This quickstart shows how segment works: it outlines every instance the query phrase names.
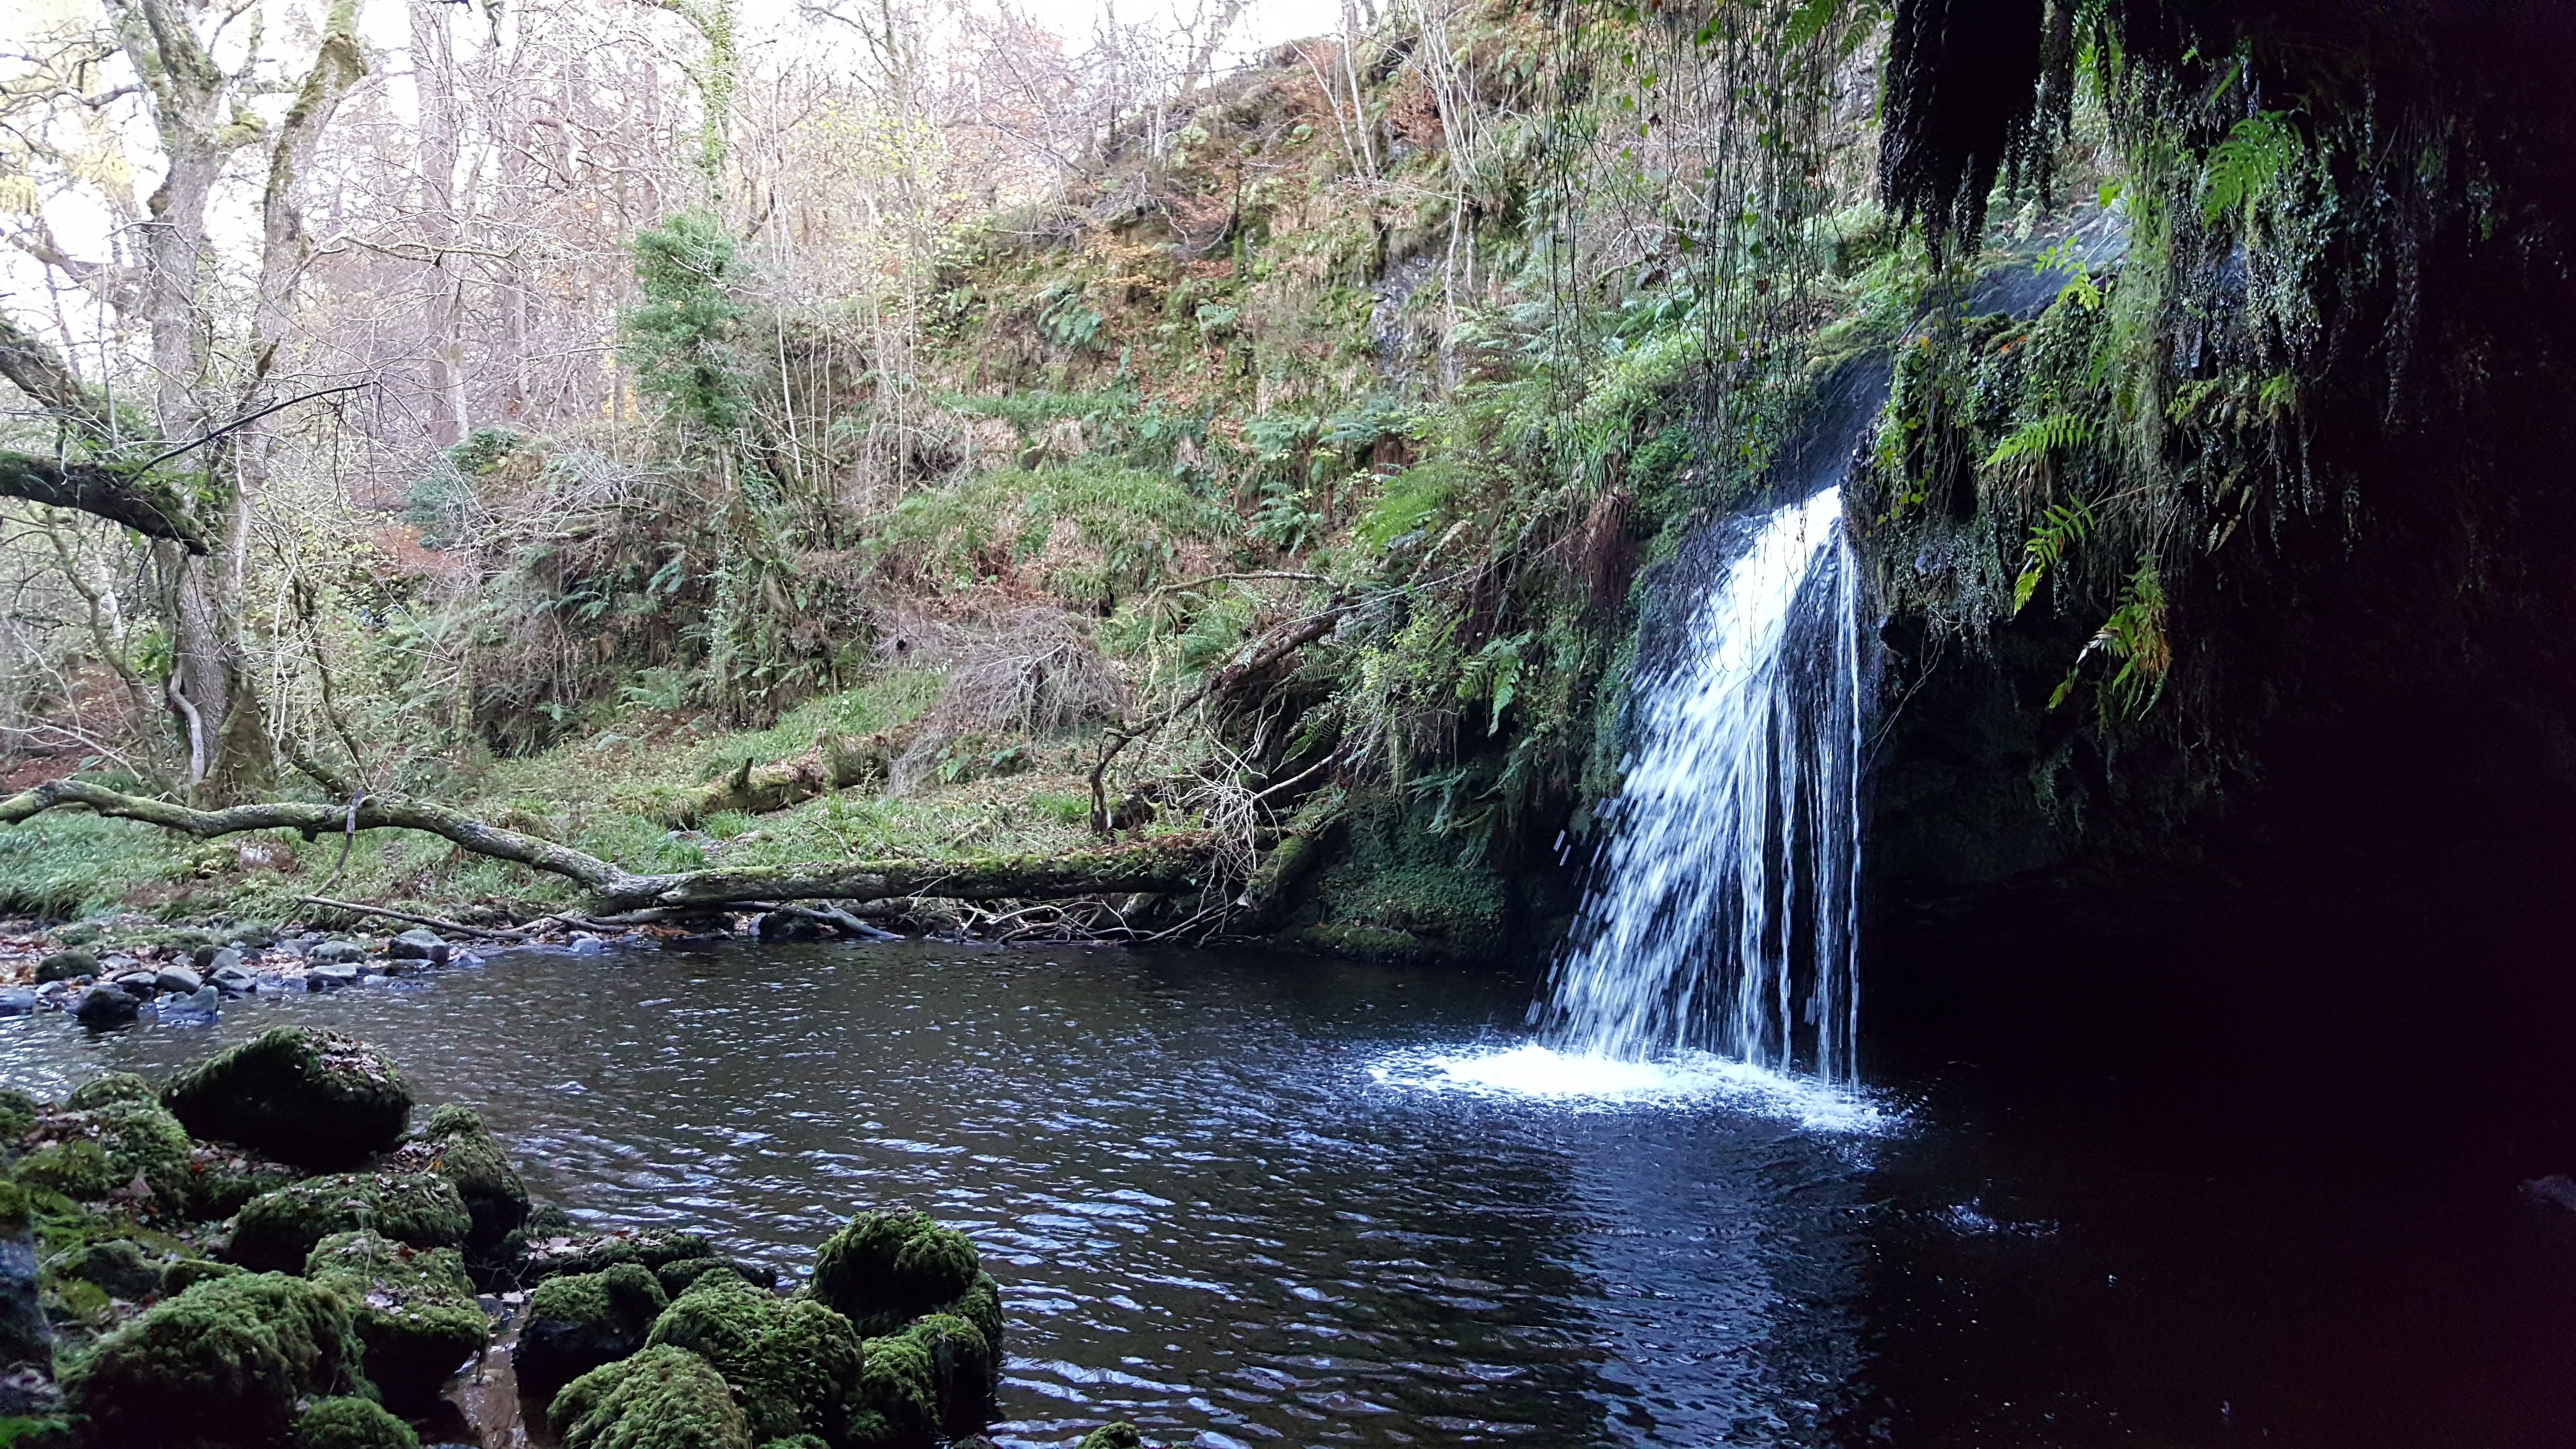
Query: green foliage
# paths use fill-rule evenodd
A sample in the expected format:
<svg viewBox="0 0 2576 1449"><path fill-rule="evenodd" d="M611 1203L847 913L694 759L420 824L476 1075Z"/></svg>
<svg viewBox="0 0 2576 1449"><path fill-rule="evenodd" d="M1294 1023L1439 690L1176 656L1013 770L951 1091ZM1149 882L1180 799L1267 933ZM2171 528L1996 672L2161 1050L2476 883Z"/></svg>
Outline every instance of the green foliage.
<svg viewBox="0 0 2576 1449"><path fill-rule="evenodd" d="M2024 608L2050 570L2060 564L2070 550L2080 546L2094 525L2089 506L2081 497L2068 502L2050 505L2024 545L2024 564L2014 583L2013 611L2016 615Z"/></svg>
<svg viewBox="0 0 2576 1449"><path fill-rule="evenodd" d="M1043 583L1067 603L1103 611L1117 599L1162 580L1185 542L1225 540L1237 530L1232 516L1172 477L1139 469L1087 462L1029 472L991 472L911 495L882 522L870 543L880 557L938 583L968 583L1034 563L1044 563Z"/></svg>
<svg viewBox="0 0 2576 1449"><path fill-rule="evenodd" d="M636 233L637 282L645 300L620 316L622 359L637 372L640 389L661 399L673 422L708 436L729 436L746 421L750 403L748 387L729 346L750 309L736 296L742 282L733 238L719 217L700 208L675 212L664 224Z"/></svg>
<svg viewBox="0 0 2576 1449"><path fill-rule="evenodd" d="M2286 115L2269 111L2239 121L2224 139L2208 153L2201 174L2201 209L2204 220L2214 225L2239 212L2246 228L2251 229L2258 206L2284 192L2288 178L2302 162L2306 146Z"/></svg>
<svg viewBox="0 0 2576 1449"><path fill-rule="evenodd" d="M472 1220L452 1183L429 1173L356 1173L307 1178L254 1199L236 1216L229 1256L254 1270L300 1269L316 1246L331 1235L367 1229L420 1249L461 1247L472 1231Z"/></svg>
<svg viewBox="0 0 2576 1449"><path fill-rule="evenodd" d="M2050 708L2060 707L2074 690L2084 665L2098 655L2108 662L2108 670L2097 688L2103 726L2136 719L2151 710L2161 695L2173 659L2165 630L2167 605L2157 558L2148 554L2133 571L2117 605L2052 694Z"/></svg>

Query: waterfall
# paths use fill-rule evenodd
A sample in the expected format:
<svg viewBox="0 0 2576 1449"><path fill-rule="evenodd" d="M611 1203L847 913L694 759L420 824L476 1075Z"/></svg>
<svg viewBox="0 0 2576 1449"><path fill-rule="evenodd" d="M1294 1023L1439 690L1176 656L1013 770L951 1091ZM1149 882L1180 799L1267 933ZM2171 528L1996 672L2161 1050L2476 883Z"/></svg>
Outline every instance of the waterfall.
<svg viewBox="0 0 2576 1449"><path fill-rule="evenodd" d="M1549 1043L1568 1054L1641 1060L1680 1050L1706 1051L1777 1072L1808 1072L1835 1084L1856 1084L1859 789L1863 695L1856 563L1841 524L1841 488L1829 487L1730 530L1711 584L1662 658L1640 661L1632 714L1636 743L1575 935L1557 964L1538 1020Z"/></svg>

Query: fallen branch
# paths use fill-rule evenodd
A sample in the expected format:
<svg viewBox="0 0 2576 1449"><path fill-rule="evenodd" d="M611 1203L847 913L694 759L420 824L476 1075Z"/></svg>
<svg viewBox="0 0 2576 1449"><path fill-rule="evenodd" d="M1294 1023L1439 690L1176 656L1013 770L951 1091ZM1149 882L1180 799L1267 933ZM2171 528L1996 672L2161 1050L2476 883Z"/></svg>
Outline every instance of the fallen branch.
<svg viewBox="0 0 2576 1449"><path fill-rule="evenodd" d="M402 796L368 794L353 811L337 803L273 802L206 810L133 796L84 781L63 778L0 801L0 826L19 823L51 809L75 805L109 817L133 819L204 839L269 829L295 830L310 839L345 829L408 829L439 836L469 852L513 862L575 881L611 912L662 911L678 916L743 902L826 899L864 902L910 895L964 900L1041 899L1107 893L1193 893L1212 883L1216 839L1204 832L1159 836L1120 846L1040 855L949 860L898 859L702 869L643 875L566 846L487 824L448 807Z"/></svg>
<svg viewBox="0 0 2576 1449"><path fill-rule="evenodd" d="M748 755L738 769L701 791L671 814L672 824L694 830L708 817L723 810L755 814L770 813L832 791L887 780L897 749L893 732L881 731L864 736L833 734L819 736L814 746L800 755L760 766Z"/></svg>
<svg viewBox="0 0 2576 1449"><path fill-rule="evenodd" d="M440 918L314 895L297 897L300 904L408 922L446 932L489 939L528 940L532 933L527 928L499 929L478 927Z"/></svg>

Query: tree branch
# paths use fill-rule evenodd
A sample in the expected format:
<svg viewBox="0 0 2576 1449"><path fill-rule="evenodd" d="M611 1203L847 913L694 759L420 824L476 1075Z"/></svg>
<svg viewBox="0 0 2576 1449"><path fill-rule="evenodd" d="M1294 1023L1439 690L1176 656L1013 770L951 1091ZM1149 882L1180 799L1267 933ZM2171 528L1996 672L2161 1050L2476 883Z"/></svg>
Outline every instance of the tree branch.
<svg viewBox="0 0 2576 1449"><path fill-rule="evenodd" d="M176 493L162 485L144 481L133 470L120 466L85 462L61 463L51 457L0 450L0 496L80 511L123 525L147 536L181 543L191 554L206 555L209 547L199 526L188 515Z"/></svg>

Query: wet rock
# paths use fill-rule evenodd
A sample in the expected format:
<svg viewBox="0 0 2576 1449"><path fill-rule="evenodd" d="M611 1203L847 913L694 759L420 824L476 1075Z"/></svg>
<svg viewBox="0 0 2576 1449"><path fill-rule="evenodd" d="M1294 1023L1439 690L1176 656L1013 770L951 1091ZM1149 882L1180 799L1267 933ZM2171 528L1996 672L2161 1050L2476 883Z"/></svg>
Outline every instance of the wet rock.
<svg viewBox="0 0 2576 1449"><path fill-rule="evenodd" d="M35 980L40 984L56 981L96 976L100 968L99 961L93 953L84 949L70 949L53 953L43 958L39 963Z"/></svg>
<svg viewBox="0 0 2576 1449"><path fill-rule="evenodd" d="M850 1318L866 1335L891 1331L919 1316L954 1303L977 1286L981 1263L970 1240L917 1211L896 1210L861 1213L825 1242L819 1254L811 1286L814 1297Z"/></svg>
<svg viewBox="0 0 2576 1449"><path fill-rule="evenodd" d="M419 1449L419 1440L410 1427L378 1404L360 1397L340 1397L316 1402L297 1422L289 1449Z"/></svg>
<svg viewBox="0 0 2576 1449"><path fill-rule="evenodd" d="M259 977L237 964L229 967L220 967L212 974L211 981L219 990L231 995L242 996L256 994L260 987Z"/></svg>
<svg viewBox="0 0 2576 1449"><path fill-rule="evenodd" d="M207 985L187 996L163 996L156 1007L163 1022L181 1021L201 1023L212 1023L219 1016L222 993L214 985Z"/></svg>
<svg viewBox="0 0 2576 1449"><path fill-rule="evenodd" d="M2576 1179L2564 1174L2552 1174L2520 1184L2520 1192L2527 1200L2542 1206L2569 1213L2576 1213Z"/></svg>
<svg viewBox="0 0 2576 1449"><path fill-rule="evenodd" d="M70 1014L84 1026L97 1031L132 1024L139 1015L141 1003L133 995L114 987L92 987L83 991L70 1009Z"/></svg>
<svg viewBox="0 0 2576 1449"><path fill-rule="evenodd" d="M287 1438L300 1399L349 1393L358 1388L363 1345L355 1333L348 1305L333 1291L284 1274L251 1274L199 1283L106 1336L65 1374L66 1407L89 1420L89 1442L101 1449L161 1449L174 1445L270 1447Z"/></svg>
<svg viewBox="0 0 2576 1449"><path fill-rule="evenodd" d="M100 974L109 978L137 969L141 963L136 958L128 954L118 953L107 956L100 964Z"/></svg>
<svg viewBox="0 0 2576 1449"><path fill-rule="evenodd" d="M596 1273L565 1275L547 1279L532 1292L522 1313L520 1334L512 1352L512 1365L522 1395L544 1403L559 1388L587 1372L639 1352L669 1302L651 1271L629 1262Z"/></svg>
<svg viewBox="0 0 2576 1449"><path fill-rule="evenodd" d="M476 1113L459 1105L436 1108L420 1133L420 1141L434 1150L426 1168L452 1182L474 1223L466 1244L471 1252L491 1254L526 1220L530 1207L528 1192L499 1141L487 1131Z"/></svg>
<svg viewBox="0 0 2576 1449"><path fill-rule="evenodd" d="M148 999L158 992L159 972L147 970L134 970L118 974L113 979L116 986L139 998Z"/></svg>
<svg viewBox="0 0 2576 1449"><path fill-rule="evenodd" d="M35 991L22 988L0 989L0 1017L7 1017L29 1015L38 1010L39 998Z"/></svg>
<svg viewBox="0 0 2576 1449"><path fill-rule="evenodd" d="M0 1419L52 1419L59 1415L62 1394L44 1364L32 1361L14 1364L0 1371ZM38 1434L16 1441L33 1446L47 1444L48 1440Z"/></svg>
<svg viewBox="0 0 2576 1449"><path fill-rule="evenodd" d="M708 1257L681 1260L660 1265L653 1270L666 1295L676 1298L707 1272L727 1271L758 1287L774 1291L778 1285L776 1271L765 1266L740 1260Z"/></svg>
<svg viewBox="0 0 2576 1449"><path fill-rule="evenodd" d="M204 987L205 982L198 972L184 967L171 966L162 968L155 975L154 985L157 992L192 995Z"/></svg>
<svg viewBox="0 0 2576 1449"><path fill-rule="evenodd" d="M472 1223L452 1184L432 1174L358 1173L308 1178L257 1197L239 1211L226 1256L255 1271L292 1271L302 1266L315 1247L331 1235L367 1229L418 1248L461 1248Z"/></svg>
<svg viewBox="0 0 2576 1449"><path fill-rule="evenodd" d="M547 1411L548 1424L565 1449L749 1449L754 1442L746 1419L723 1378L703 1359L677 1347L654 1347L581 1376L557 1394Z"/></svg>
<svg viewBox="0 0 2576 1449"><path fill-rule="evenodd" d="M829 934L823 925L803 915L780 911L763 912L757 919L755 926L756 938L763 943L811 942L826 939Z"/></svg>
<svg viewBox="0 0 2576 1449"><path fill-rule="evenodd" d="M848 1319L811 1298L783 1299L728 1274L710 1274L702 1277L667 1308L653 1326L647 1344L687 1349L710 1363L738 1395L756 1441L763 1442L802 1433L836 1433L845 1402L860 1383L863 1357L860 1341Z"/></svg>
<svg viewBox="0 0 2576 1449"><path fill-rule="evenodd" d="M0 1365L22 1363L51 1365L52 1333L41 1307L37 1250L32 1236L29 1207L24 1191L13 1184L0 1183Z"/></svg>
<svg viewBox="0 0 2576 1449"><path fill-rule="evenodd" d="M353 964L364 960L369 954L367 947L360 943L340 938L333 938L320 943L311 949L308 959L319 964Z"/></svg>
<svg viewBox="0 0 2576 1449"><path fill-rule="evenodd" d="M353 986L361 979L361 970L356 966L341 964L315 966L305 974L308 991L318 991Z"/></svg>
<svg viewBox="0 0 2576 1449"><path fill-rule="evenodd" d="M162 1281L162 1265L131 1240L116 1239L79 1245L47 1260L46 1269L53 1277L87 1282L118 1299L137 1301L158 1295Z"/></svg>
<svg viewBox="0 0 2576 1449"><path fill-rule="evenodd" d="M389 1407L409 1415L427 1412L448 1380L483 1347L488 1325L458 1253L451 1249L419 1249L368 1230L331 1235L316 1246L303 1267L306 1279L337 1291L352 1304L353 1323L365 1347L364 1372Z"/></svg>
<svg viewBox="0 0 2576 1449"><path fill-rule="evenodd" d="M239 1144L298 1166L322 1172L348 1166L392 1147L402 1134L412 1103L411 1092L389 1060L370 1045L343 1034L290 1026L275 1028L218 1055L172 1081L162 1096L181 1122L196 1136Z"/></svg>
<svg viewBox="0 0 2576 1449"><path fill-rule="evenodd" d="M393 937L388 946L387 953L391 958L440 964L446 962L450 955L450 946L443 938L427 928L413 928Z"/></svg>
<svg viewBox="0 0 2576 1449"><path fill-rule="evenodd" d="M904 1330L900 1337L910 1338L928 1359L936 1416L942 1433L952 1438L980 1430L993 1416L998 1385L998 1357L984 1333L974 1324L960 1316L942 1313L925 1316Z"/></svg>
<svg viewBox="0 0 2576 1449"><path fill-rule="evenodd" d="M232 948L244 951L256 951L268 949L278 942L278 933L268 927L252 925L242 927L233 932L230 940Z"/></svg>

